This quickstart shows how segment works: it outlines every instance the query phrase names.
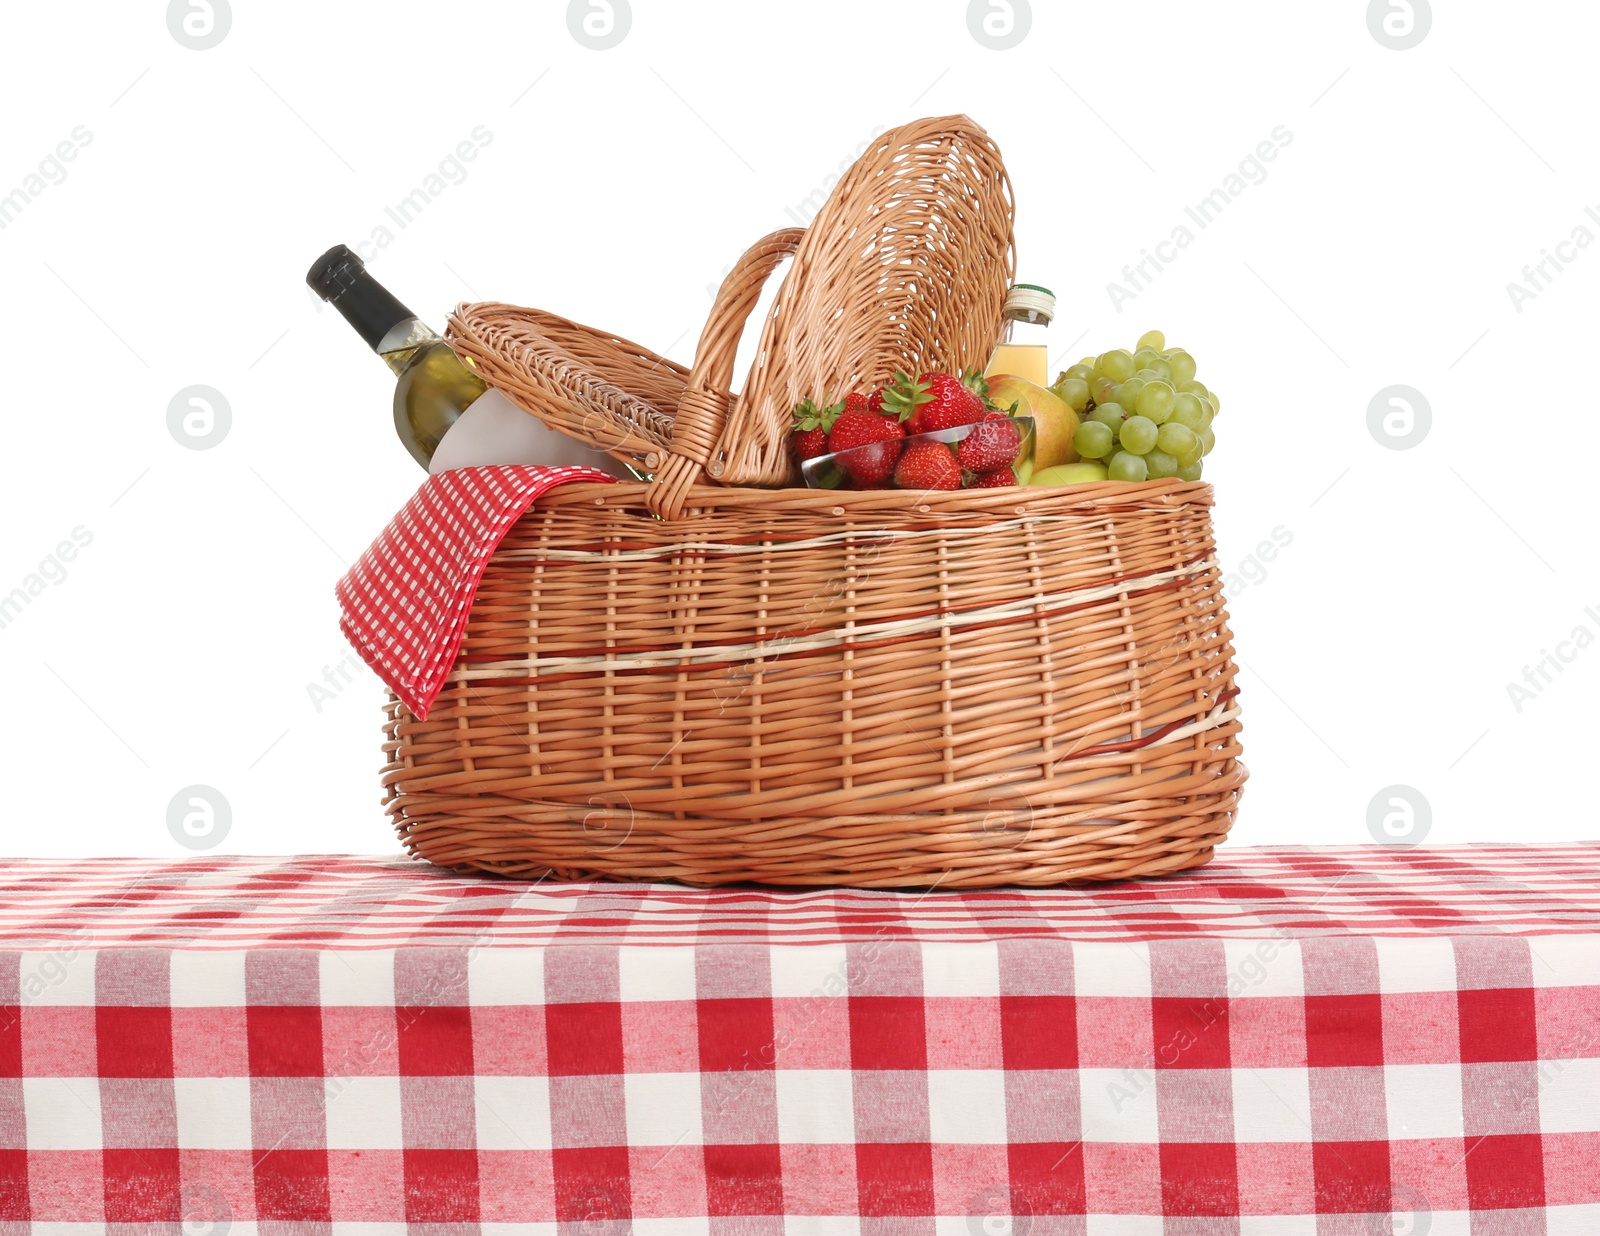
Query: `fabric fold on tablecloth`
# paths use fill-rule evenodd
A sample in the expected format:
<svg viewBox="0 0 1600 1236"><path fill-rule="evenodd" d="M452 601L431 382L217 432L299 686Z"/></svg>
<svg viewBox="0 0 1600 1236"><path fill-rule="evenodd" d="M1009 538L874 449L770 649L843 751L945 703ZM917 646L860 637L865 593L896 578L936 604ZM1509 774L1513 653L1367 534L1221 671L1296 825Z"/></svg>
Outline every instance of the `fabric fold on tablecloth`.
<svg viewBox="0 0 1600 1236"><path fill-rule="evenodd" d="M597 469L582 467L489 466L458 469L430 476L335 587L341 613L340 628L357 652L418 718L425 719L455 660L478 583L493 552L514 523L540 496L559 485L572 482L614 482L616 478Z"/></svg>

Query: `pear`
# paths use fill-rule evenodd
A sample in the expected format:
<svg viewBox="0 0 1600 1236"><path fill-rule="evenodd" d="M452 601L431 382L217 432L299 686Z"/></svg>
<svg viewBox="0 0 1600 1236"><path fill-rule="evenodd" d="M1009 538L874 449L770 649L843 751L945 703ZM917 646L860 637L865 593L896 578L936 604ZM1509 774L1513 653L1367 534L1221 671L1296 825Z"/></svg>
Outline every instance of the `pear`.
<svg viewBox="0 0 1600 1236"><path fill-rule="evenodd" d="M1018 416L1031 416L1034 420L1034 443L1033 464L1036 471L1078 462L1079 456L1073 445L1073 437L1079 425L1079 417L1066 402L1049 389L1014 375L997 375L988 379L988 397L1001 409Z"/></svg>
<svg viewBox="0 0 1600 1236"><path fill-rule="evenodd" d="M1035 486L1063 486L1108 480L1108 470L1104 464L1096 461L1085 461L1077 463L1058 465L1034 472L1028 483Z"/></svg>

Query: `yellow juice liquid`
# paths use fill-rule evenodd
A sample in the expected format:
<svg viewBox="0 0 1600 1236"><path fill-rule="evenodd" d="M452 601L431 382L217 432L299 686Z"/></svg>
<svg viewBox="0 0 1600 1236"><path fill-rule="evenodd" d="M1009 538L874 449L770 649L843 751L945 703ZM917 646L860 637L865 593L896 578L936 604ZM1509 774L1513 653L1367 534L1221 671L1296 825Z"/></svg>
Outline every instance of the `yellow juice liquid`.
<svg viewBox="0 0 1600 1236"><path fill-rule="evenodd" d="M1002 343L997 346L985 373L986 377L1008 374L1017 376L1041 386L1049 386L1049 361L1048 346L1041 344L1024 344Z"/></svg>

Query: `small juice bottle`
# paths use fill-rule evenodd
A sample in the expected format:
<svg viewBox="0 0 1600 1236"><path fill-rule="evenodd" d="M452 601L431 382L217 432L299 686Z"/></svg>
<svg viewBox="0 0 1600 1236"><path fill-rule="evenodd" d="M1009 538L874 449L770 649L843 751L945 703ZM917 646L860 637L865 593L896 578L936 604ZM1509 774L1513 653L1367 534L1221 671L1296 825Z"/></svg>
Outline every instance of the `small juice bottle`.
<svg viewBox="0 0 1600 1236"><path fill-rule="evenodd" d="M1010 288L1002 310L1006 329L985 372L985 376L1009 374L1023 378L1040 386L1049 386L1049 351L1045 332L1054 315L1055 298L1049 290L1038 285L1018 284Z"/></svg>

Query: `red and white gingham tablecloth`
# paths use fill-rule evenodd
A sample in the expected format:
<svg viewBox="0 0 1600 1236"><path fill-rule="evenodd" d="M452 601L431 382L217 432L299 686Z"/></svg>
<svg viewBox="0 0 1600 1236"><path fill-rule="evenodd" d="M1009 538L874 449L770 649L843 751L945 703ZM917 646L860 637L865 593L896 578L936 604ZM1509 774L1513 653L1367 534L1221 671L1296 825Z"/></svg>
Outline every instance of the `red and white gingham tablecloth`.
<svg viewBox="0 0 1600 1236"><path fill-rule="evenodd" d="M1164 880L1088 889L925 894L491 882L390 858L14 861L0 868L0 1235L162 1232L238 1236L539 1233L654 1236L1072 1234L1076 1236L1591 1236L1600 1230L1600 846L1233 850L1206 869Z"/></svg>

